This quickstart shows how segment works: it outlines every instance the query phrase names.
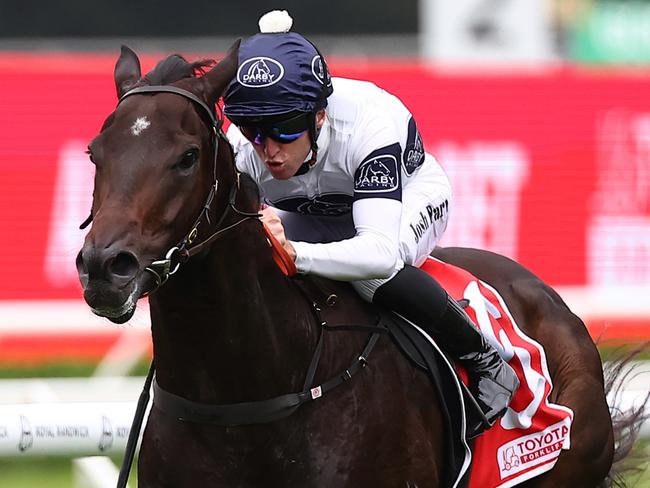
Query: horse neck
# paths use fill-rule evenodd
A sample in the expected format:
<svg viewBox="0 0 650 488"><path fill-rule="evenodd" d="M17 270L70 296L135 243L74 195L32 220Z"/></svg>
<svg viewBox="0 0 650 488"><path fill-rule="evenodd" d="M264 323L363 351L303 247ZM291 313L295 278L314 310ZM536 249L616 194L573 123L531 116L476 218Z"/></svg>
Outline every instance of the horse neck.
<svg viewBox="0 0 650 488"><path fill-rule="evenodd" d="M196 401L229 403L270 397L300 389L317 339L317 327L310 323L311 314L306 303L293 286L279 271L273 261L258 221L251 221L241 225L234 231L215 243L208 254L190 261L159 290L150 299L154 353L158 382L168 390Z"/></svg>

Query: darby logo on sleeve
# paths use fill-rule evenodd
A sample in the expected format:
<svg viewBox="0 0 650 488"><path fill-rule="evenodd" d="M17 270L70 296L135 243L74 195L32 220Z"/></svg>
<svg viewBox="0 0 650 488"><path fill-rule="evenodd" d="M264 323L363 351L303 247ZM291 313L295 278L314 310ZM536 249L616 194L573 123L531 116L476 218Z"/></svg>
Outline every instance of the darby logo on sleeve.
<svg viewBox="0 0 650 488"><path fill-rule="evenodd" d="M356 173L355 188L355 192L390 192L397 188L399 183L397 159L393 155L385 154L367 160L361 164Z"/></svg>

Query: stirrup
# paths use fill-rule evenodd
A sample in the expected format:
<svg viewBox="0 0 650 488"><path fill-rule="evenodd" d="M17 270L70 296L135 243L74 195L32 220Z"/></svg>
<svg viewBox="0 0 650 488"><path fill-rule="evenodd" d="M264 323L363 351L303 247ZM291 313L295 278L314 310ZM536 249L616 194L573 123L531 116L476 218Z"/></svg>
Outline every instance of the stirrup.
<svg viewBox="0 0 650 488"><path fill-rule="evenodd" d="M495 377L489 376L481 378L475 378L476 383L476 395L468 388L466 388L471 405L473 405L478 423L467 430L468 439L474 437L493 426L495 422L505 414L511 401L520 385L520 381L512 367L502 360L501 366L503 374L500 378L501 382L497 381ZM481 395L478 385L481 380L488 383L493 391L484 391L485 396L482 398L476 397ZM502 408L493 411L492 407L502 404ZM500 399L504 398L506 401L502 403L495 400Z"/></svg>
<svg viewBox="0 0 650 488"><path fill-rule="evenodd" d="M478 403L475 397L464 383L459 379L459 384L460 384L464 399L470 408L466 408L466 429L465 436L467 440L474 439L493 426L496 420L495 418L491 423Z"/></svg>

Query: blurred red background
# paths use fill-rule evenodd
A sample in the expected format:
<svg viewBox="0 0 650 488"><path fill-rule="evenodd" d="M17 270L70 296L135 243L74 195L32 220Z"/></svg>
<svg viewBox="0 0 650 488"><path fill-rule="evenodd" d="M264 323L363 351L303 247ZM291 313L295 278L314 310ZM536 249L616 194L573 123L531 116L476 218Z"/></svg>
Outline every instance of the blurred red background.
<svg viewBox="0 0 650 488"><path fill-rule="evenodd" d="M331 59L333 75L370 80L401 98L414 114L428 151L435 155L449 173L456 194L451 223L442 244L488 248L515 258L553 286L605 287L647 287L650 283L650 102L647 73L561 68L524 72L478 73L452 73L433 70L414 61ZM93 168L83 151L117 101L111 73L116 57L105 55L0 53L0 235L0 301L67 299L82 300L73 260L85 233L77 228L89 213ZM151 68L159 57L148 55L142 59L144 72Z"/></svg>

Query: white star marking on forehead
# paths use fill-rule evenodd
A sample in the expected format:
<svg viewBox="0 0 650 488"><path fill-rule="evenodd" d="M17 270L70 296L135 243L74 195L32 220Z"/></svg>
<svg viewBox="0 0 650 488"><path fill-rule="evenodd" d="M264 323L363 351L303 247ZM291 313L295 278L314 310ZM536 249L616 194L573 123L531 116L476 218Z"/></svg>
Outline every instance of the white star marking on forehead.
<svg viewBox="0 0 650 488"><path fill-rule="evenodd" d="M134 136L139 136L142 131L148 128L151 124L145 115L144 117L138 117L135 121L131 127L131 131Z"/></svg>

